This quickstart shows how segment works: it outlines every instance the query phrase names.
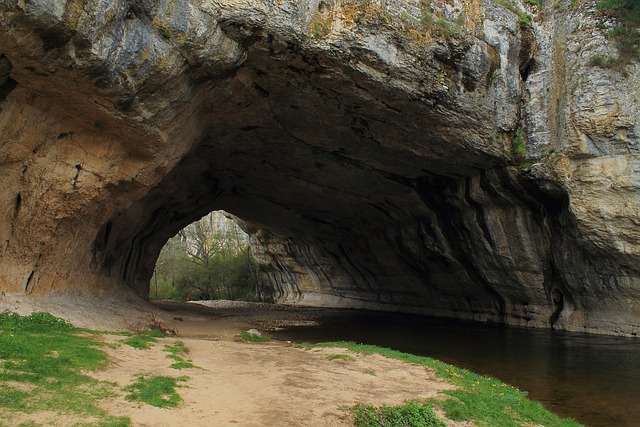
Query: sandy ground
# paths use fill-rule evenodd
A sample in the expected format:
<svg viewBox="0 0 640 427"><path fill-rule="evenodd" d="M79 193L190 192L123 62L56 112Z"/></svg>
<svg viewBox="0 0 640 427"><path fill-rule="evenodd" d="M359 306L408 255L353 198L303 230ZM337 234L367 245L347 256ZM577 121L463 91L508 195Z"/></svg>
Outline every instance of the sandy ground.
<svg viewBox="0 0 640 427"><path fill-rule="evenodd" d="M402 403L407 400L429 398L452 386L440 380L428 369L375 355L367 356L351 353L343 349L303 349L284 342L248 343L239 340L236 335L250 327L257 327L262 330L276 328L280 325L311 323L320 312L313 309L287 308L251 304L216 302L212 308L171 303L159 303L164 308L163 317L171 319L166 326L177 331L178 336L160 339L151 349L139 350L124 345L106 349L113 364L93 375L98 379L116 382L120 388L130 384L138 374L190 377L178 391L184 401L179 408L163 409L127 401L121 396L103 402L103 406L110 414L130 417L134 426L275 426L279 427L294 426L335 427L353 425L353 416L340 408L359 402L377 405ZM163 346L181 341L191 350L187 357L198 367L176 370L169 367L173 361L168 358ZM348 353L354 360L327 360L329 354ZM107 335L103 339L114 342L122 337ZM452 426L469 424L447 423Z"/></svg>
<svg viewBox="0 0 640 427"><path fill-rule="evenodd" d="M306 350L285 342L245 343L236 336L248 328L256 328L266 333L287 325L310 325L327 313L327 309L218 301L199 304L191 303L157 302L153 305L119 307L116 300L102 300L99 307L80 307L72 301L31 301L24 305L12 298L0 298L0 309L21 306L21 311L43 310L70 320L76 325L102 330L140 330L149 324L161 325L171 335L161 339L149 349L139 350L119 343L124 337L106 333L99 338L112 345L103 347L111 361L107 368L90 374L97 379L116 383L119 390L135 381L137 375L189 376L178 390L184 402L177 408L157 408L146 404L127 401L123 391L119 396L103 401L102 406L111 415L130 417L133 426L264 426L271 427L302 426L325 427L353 426L353 416L341 408L357 403L396 405L408 400L431 398L452 385L438 379L429 369L375 355L365 356L342 349L316 349ZM173 362L163 347L181 341L191 350L185 357L198 367L178 370L169 367ZM328 360L328 354L349 353L351 360ZM449 426L472 426L468 423L456 423L445 419Z"/></svg>
<svg viewBox="0 0 640 427"><path fill-rule="evenodd" d="M439 391L450 387L424 368L384 358L376 355L366 356L351 354L354 360L327 360L327 355L347 352L342 349L301 349L279 343L253 344L223 339L218 341L188 338L181 339L190 350L190 358L197 367L178 371L168 367L172 362L163 350L163 345L173 343L177 338L161 339L152 349L138 350L125 346L107 350L113 362L108 369L92 374L98 379L116 382L120 388L130 384L137 374L177 376L186 375L190 378L178 392L185 401L179 408L163 409L144 404L125 401L122 396L104 401L102 405L110 414L130 417L134 426L306 426L353 426L353 419L340 407L358 402L376 404L398 404L410 399L434 397Z"/></svg>

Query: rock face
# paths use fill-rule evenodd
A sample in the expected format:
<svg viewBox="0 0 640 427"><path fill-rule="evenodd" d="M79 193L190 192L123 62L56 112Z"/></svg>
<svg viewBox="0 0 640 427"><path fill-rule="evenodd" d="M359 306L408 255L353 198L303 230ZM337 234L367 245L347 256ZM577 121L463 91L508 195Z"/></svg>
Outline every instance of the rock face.
<svg viewBox="0 0 640 427"><path fill-rule="evenodd" d="M0 288L11 294L135 292L146 299L155 260L165 241L186 225L213 209L223 209L241 218L252 235L254 249L279 301L411 311L512 324L633 335L640 331L640 165L638 161L640 73L636 64L622 72L588 65L595 55L615 54L615 46L605 36L606 21L588 1L528 10L535 18L531 26L521 24L525 4L514 4L515 12L489 0L423 2L408 0L283 1L231 0L41 0L26 2L1 0L0 11Z"/></svg>

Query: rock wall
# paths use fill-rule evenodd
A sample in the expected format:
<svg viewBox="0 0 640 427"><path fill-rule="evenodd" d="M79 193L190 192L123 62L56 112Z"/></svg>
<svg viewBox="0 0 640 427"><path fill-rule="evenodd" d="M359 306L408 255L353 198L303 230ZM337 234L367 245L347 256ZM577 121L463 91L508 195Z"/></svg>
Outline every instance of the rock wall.
<svg viewBox="0 0 640 427"><path fill-rule="evenodd" d="M564 1L540 7L515 3L510 9L490 0L421 2L408 0L288 1L59 0L26 2L0 1L0 211L0 288L11 294L134 292L146 299L154 263L164 242L181 228L213 209L223 209L241 218L252 235L254 249L279 301L411 311L512 324L634 335L640 327L637 142L640 119L637 64L620 71L588 65L595 55L616 53L603 28L616 24L597 12L593 3ZM535 18L526 26L525 11Z"/></svg>

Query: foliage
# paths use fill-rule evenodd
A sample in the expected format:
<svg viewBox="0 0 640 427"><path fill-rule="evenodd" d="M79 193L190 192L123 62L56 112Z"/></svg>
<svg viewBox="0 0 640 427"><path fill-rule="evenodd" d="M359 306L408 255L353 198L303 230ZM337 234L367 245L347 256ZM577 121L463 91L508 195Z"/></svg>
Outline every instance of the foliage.
<svg viewBox="0 0 640 427"><path fill-rule="evenodd" d="M182 230L164 246L157 261L155 275L151 281L151 297L183 300L187 299L223 299L258 300L262 294L262 282L249 248L246 236L239 226L219 213L214 212L191 224Z"/></svg>
<svg viewBox="0 0 640 427"><path fill-rule="evenodd" d="M359 25L382 26L386 26L391 25L393 20L391 16L383 5L373 0L350 0L342 2L342 13L345 18Z"/></svg>
<svg viewBox="0 0 640 427"><path fill-rule="evenodd" d="M190 360L186 360L181 356L188 354L189 350L182 341L177 341L172 345L165 345L164 350L169 353L168 357L176 361L176 362L169 366L174 369L179 369L192 368L196 367Z"/></svg>
<svg viewBox="0 0 640 427"><path fill-rule="evenodd" d="M523 132L520 126L517 130L515 138L512 141L511 148L514 155L522 157L526 156L526 151L524 143L524 137Z"/></svg>
<svg viewBox="0 0 640 427"><path fill-rule="evenodd" d="M600 11L617 19L618 25L609 32L608 36L615 40L619 52L618 63L610 61L604 62L603 65L607 65L611 68L615 68L623 70L625 66L631 62L640 58L640 2L637 0L604 0L597 3L597 7Z"/></svg>
<svg viewBox="0 0 640 427"><path fill-rule="evenodd" d="M423 12L423 13L420 19L420 25L424 31L429 30L433 31L436 35L447 38L456 38L461 37L463 33L461 28L443 19L439 18L428 12Z"/></svg>
<svg viewBox="0 0 640 427"><path fill-rule="evenodd" d="M355 427L444 427L447 426L438 418L430 406L416 402L408 402L402 405L394 406L384 405L378 408L370 405L357 404L350 408L351 412L356 416Z"/></svg>
<svg viewBox="0 0 640 427"><path fill-rule="evenodd" d="M100 400L114 395L112 384L98 381L81 373L106 366L107 360L106 354L98 348L101 344L70 324L47 313L35 313L25 317L5 311L0 316L0 418L10 424L16 414L28 414L40 411L50 411L61 416L74 415L81 417L96 425L129 426L130 422L128 418L110 416L97 405Z"/></svg>
<svg viewBox="0 0 640 427"><path fill-rule="evenodd" d="M530 27L531 25L532 17L512 3L510 0L493 0L497 3L508 9L518 15L518 24L522 27ZM531 5L535 4L537 7L537 2L534 0L526 1L527 4Z"/></svg>
<svg viewBox="0 0 640 427"><path fill-rule="evenodd" d="M593 56L588 63L592 66L599 67L605 69L619 69L622 65L619 58L611 56L599 54Z"/></svg>
<svg viewBox="0 0 640 427"><path fill-rule="evenodd" d="M141 333L142 334L135 335L126 339L121 341L123 343L132 347L140 350L149 348L151 343L155 343L157 342L156 338L163 338L164 334L160 331L156 329L146 330Z"/></svg>
<svg viewBox="0 0 640 427"><path fill-rule="evenodd" d="M260 335L250 333L250 332L245 331L240 334L240 338L248 342L269 342L270 340L268 337Z"/></svg>
<svg viewBox="0 0 640 427"><path fill-rule="evenodd" d="M176 387L179 387L177 383L186 381L189 378L184 376L176 378L161 376L155 376L147 377L143 375L138 375L136 381L123 390L130 392L126 397L127 400L143 402L156 407L176 407L183 401L176 391Z"/></svg>
<svg viewBox="0 0 640 427"><path fill-rule="evenodd" d="M431 403L441 407L445 410L447 417L456 420L470 420L481 426L492 427L515 427L525 425L543 425L547 427L577 427L582 425L570 419L563 419L545 409L543 405L538 402L532 401L526 398L526 393L493 378L476 374L466 370L455 367L431 358L414 355L376 346L359 344L351 342L329 342L314 345L325 348L345 348L361 354L379 354L386 357L432 368L438 377L445 379L459 388L452 390L447 390L442 393L450 397L445 400L434 399Z"/></svg>
<svg viewBox="0 0 640 427"><path fill-rule="evenodd" d="M531 27L532 21L532 17L528 14L524 13L520 13L518 17L518 24L522 27Z"/></svg>
<svg viewBox="0 0 640 427"><path fill-rule="evenodd" d="M318 13L314 19L311 24L312 29L312 33L315 38L323 38L329 35L331 31L331 24L330 20L324 18Z"/></svg>
<svg viewBox="0 0 640 427"><path fill-rule="evenodd" d="M353 361L354 359L353 357L346 354L330 354L326 356L326 360L333 361L331 360L336 360Z"/></svg>

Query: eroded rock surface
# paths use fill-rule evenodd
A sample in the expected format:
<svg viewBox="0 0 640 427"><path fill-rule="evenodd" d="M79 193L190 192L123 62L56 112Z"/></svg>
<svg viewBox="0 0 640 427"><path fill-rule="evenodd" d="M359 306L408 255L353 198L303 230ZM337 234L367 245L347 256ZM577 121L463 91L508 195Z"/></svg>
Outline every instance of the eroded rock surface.
<svg viewBox="0 0 640 427"><path fill-rule="evenodd" d="M602 27L607 25L591 3L562 1L539 9L515 3L515 9L535 15L532 26L520 25L518 14L490 0L421 2L405 0L298 1L44 0L26 2L0 1L0 211L0 287L10 294L134 292L147 298L151 273L162 245L181 228L213 209L223 209L241 218L253 237L253 247L279 301L411 311L513 324L634 335L640 327L640 268L638 128L640 75L635 63L622 72L587 65L594 54L616 54Z"/></svg>

